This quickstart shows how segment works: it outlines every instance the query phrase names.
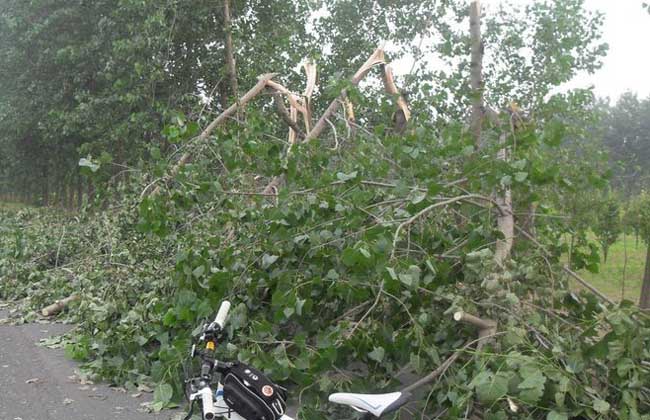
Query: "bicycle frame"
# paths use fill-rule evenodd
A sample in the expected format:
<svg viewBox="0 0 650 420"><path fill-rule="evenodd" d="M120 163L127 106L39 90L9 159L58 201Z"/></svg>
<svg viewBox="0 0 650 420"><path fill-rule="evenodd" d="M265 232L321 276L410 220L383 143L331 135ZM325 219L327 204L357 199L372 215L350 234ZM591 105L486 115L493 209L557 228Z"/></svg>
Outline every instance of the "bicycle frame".
<svg viewBox="0 0 650 420"><path fill-rule="evenodd" d="M201 376L185 381L191 388L189 399L192 405L186 420L190 418L196 401L200 401L203 420L212 420L219 418L230 420L247 420L228 406L224 398L224 390L221 382L217 382L215 391L215 384L212 380L214 371L223 373L225 369L232 369L232 363L216 361L213 354L217 344L217 338L222 334L230 306L229 301L224 301L221 306L215 319L212 323L204 326L200 341L205 344L205 350L198 353L203 361L201 368ZM387 394L358 394L338 393L330 395L329 400L334 403L345 404L358 411L364 413L363 419L377 418L394 411L406 403L410 398L411 394L407 392L396 392ZM295 420L284 413L278 420ZM191 357L195 357L196 344L192 348ZM281 410L275 410L276 415L280 414Z"/></svg>

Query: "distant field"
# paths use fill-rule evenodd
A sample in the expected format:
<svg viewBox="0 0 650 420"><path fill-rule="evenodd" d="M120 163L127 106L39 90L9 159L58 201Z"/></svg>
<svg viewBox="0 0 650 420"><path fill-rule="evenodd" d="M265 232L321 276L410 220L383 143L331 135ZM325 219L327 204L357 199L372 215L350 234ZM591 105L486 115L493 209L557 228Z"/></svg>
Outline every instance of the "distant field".
<svg viewBox="0 0 650 420"><path fill-rule="evenodd" d="M0 201L0 208L5 209L18 209L26 207L24 204L12 202L6 202Z"/></svg>
<svg viewBox="0 0 650 420"><path fill-rule="evenodd" d="M627 235L620 237L618 241L610 248L607 263L601 263L600 268L600 272L596 274L584 270L579 274L582 276L602 292L614 300L618 301L623 299L638 301L640 294L645 265L646 249L645 245L641 240L637 246L634 236ZM627 251L627 266L625 262L626 258Z"/></svg>

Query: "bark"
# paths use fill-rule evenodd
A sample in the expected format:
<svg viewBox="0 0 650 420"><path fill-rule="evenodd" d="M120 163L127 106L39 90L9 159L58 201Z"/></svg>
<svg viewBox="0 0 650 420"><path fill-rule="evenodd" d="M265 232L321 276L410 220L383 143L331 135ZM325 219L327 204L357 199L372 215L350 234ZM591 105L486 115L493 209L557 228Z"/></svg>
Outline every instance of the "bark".
<svg viewBox="0 0 650 420"><path fill-rule="evenodd" d="M305 142L316 139L320 136L328 125L328 120L332 117L339 107L347 98L347 90L343 89L337 98L332 101L321 117L311 130L309 130L304 139ZM350 81L352 85L358 85L361 80L366 76L373 66L385 63L384 52L382 48L377 48L373 53L352 77ZM284 174L273 178L263 191L264 194L269 194L274 192L284 181ZM306 69L308 80L308 91L310 88L310 81L315 79L315 70ZM269 83L269 86L281 92L286 94L278 83ZM299 105L291 104L299 108ZM292 95L288 95L290 100Z"/></svg>
<svg viewBox="0 0 650 420"><path fill-rule="evenodd" d="M383 79L386 92L391 95L397 98L397 109L393 116L393 129L396 134L402 134L405 132L407 123L411 117L411 113L405 98L398 89L395 83L392 68L388 65L383 65Z"/></svg>
<svg viewBox="0 0 650 420"><path fill-rule="evenodd" d="M200 144L206 142L213 131L236 113L238 109L243 107L256 96L266 88L268 81L276 74L271 73L260 76L256 85L252 88L243 96L220 114L216 119L211 122L208 126L196 139L196 143ZM183 166L191 161L192 155L188 150L180 159L168 174L167 178L171 178L175 177ZM152 191L151 196L156 196L160 191L160 185ZM142 195L147 194L145 190Z"/></svg>
<svg viewBox="0 0 650 420"><path fill-rule="evenodd" d="M224 22L225 38L226 60L227 71L229 79L231 92L236 99L239 96L238 91L238 84L236 70L232 37L232 28L231 19L230 0L224 0Z"/></svg>
<svg viewBox="0 0 650 420"><path fill-rule="evenodd" d="M82 178L80 174L77 174L77 182L76 186L77 190L77 207L80 211L81 210L83 203L83 183Z"/></svg>
<svg viewBox="0 0 650 420"><path fill-rule="evenodd" d="M467 313L463 311L459 311L454 313L453 317L455 321L469 324L475 326L479 331L479 341L477 345L477 351L481 351L486 339L494 335L497 331L497 322L490 319L483 319Z"/></svg>
<svg viewBox="0 0 650 420"><path fill-rule="evenodd" d="M90 180L87 184L87 199L89 203L93 201L95 191L94 186Z"/></svg>
<svg viewBox="0 0 650 420"><path fill-rule="evenodd" d="M281 96L278 92L274 92L273 96L276 107L276 112L286 124L290 127L290 131L289 140L292 145L295 141L295 136L297 135L304 138L304 134L300 128L297 124L297 113L298 112L294 113L295 108L292 106L292 114L288 111Z"/></svg>
<svg viewBox="0 0 650 420"><path fill-rule="evenodd" d="M528 232L534 237L536 237L536 231L535 222L536 214L538 206L538 203L532 201L529 205L527 215L526 215L522 224L522 228Z"/></svg>
<svg viewBox="0 0 650 420"><path fill-rule="evenodd" d="M315 125L313 129L308 133L304 141L307 142L319 137L328 125L327 120L333 116L338 109L340 105L347 97L347 90L343 89L340 93L338 98L331 102L329 106ZM355 86L366 76L373 66L380 64L385 64L384 52L382 48L378 48L361 67L350 80L351 84Z"/></svg>
<svg viewBox="0 0 650 420"><path fill-rule="evenodd" d="M49 204L50 193L49 188L49 177L47 165L43 167L42 180L42 205L44 206L48 206Z"/></svg>
<svg viewBox="0 0 650 420"><path fill-rule="evenodd" d="M58 301L42 309L41 313L44 317L48 317L53 316L59 313L67 306L71 303L79 299L79 295L72 295L64 299Z"/></svg>
<svg viewBox="0 0 650 420"><path fill-rule="evenodd" d="M472 101L471 124L471 130L475 140L475 144L477 148L480 146L484 110L483 93L482 66L483 56L483 46L481 38L481 9L480 0L474 0L470 6L470 24L471 46L471 81Z"/></svg>
<svg viewBox="0 0 650 420"><path fill-rule="evenodd" d="M504 237L503 239L498 239L496 244L495 259L498 265L502 266L505 261L510 255L514 240L514 221L512 209L512 193L509 187L496 197L496 201L501 209L497 217L497 227Z"/></svg>
<svg viewBox="0 0 650 420"><path fill-rule="evenodd" d="M464 346L456 351L431 373L400 391L406 393L410 393L432 382L438 377L446 372L449 367L457 360L459 356L469 348L475 342L477 346L476 350L479 351L488 339L492 337L497 332L497 323L492 320L484 320L466 313L459 311L454 314L454 320L458 322L465 322L476 326L479 330L479 335L478 339L467 342Z"/></svg>
<svg viewBox="0 0 650 420"><path fill-rule="evenodd" d="M355 138L357 129L356 118L353 105L349 98L346 97L344 111L345 109L345 118L348 128L349 138Z"/></svg>
<svg viewBox="0 0 650 420"><path fill-rule="evenodd" d="M74 193L74 189L72 184L69 182L66 189L67 190L66 207L69 211L73 210Z"/></svg>
<svg viewBox="0 0 650 420"><path fill-rule="evenodd" d="M66 208L65 207L66 187L65 182L60 180L59 183L57 202L58 207L62 208Z"/></svg>
<svg viewBox="0 0 650 420"><path fill-rule="evenodd" d="M648 242L645 265L645 269L642 288L639 304L640 308L646 310L650 309L650 242Z"/></svg>
<svg viewBox="0 0 650 420"><path fill-rule="evenodd" d="M625 291L627 276L628 253L627 252L627 236L625 232L623 232L624 252L624 261L622 277L621 292L621 301L625 299Z"/></svg>
<svg viewBox="0 0 650 420"><path fill-rule="evenodd" d="M311 101L313 94L317 81L317 67L315 63L309 61L304 63L303 67L305 71L307 79L306 87L304 93L304 102L305 110L304 116L305 128L307 132L310 131L313 124L312 119L312 108Z"/></svg>

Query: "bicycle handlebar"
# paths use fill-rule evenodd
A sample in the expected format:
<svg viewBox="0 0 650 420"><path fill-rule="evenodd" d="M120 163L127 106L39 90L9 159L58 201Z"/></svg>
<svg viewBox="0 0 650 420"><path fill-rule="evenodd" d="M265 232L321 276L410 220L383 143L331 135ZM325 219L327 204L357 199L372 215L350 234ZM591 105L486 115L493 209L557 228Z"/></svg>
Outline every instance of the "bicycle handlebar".
<svg viewBox="0 0 650 420"><path fill-rule="evenodd" d="M230 302L226 300L227 301L223 301L215 318L214 323L216 324L222 329L224 328L229 311L231 307L231 303Z"/></svg>
<svg viewBox="0 0 650 420"><path fill-rule="evenodd" d="M216 418L214 399L214 393L210 385L211 382L212 370L222 365L211 357L216 347L216 336L224 329L231 305L230 301L223 301L214 320L204 331L203 339L206 339L206 345L207 353L204 353L204 361L202 366L201 383L202 387L193 395L193 399L201 398L203 417L206 420L212 420ZM227 365L223 363L223 368Z"/></svg>
<svg viewBox="0 0 650 420"><path fill-rule="evenodd" d="M216 414L215 410L213 396L213 391L208 385L197 392L201 395L202 404L203 418L206 420L211 420L215 419Z"/></svg>

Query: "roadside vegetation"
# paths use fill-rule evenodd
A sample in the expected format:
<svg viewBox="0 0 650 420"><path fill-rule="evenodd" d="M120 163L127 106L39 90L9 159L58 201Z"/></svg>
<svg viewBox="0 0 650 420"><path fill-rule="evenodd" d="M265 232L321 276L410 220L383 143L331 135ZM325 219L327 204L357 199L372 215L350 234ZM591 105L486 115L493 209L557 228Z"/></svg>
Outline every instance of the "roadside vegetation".
<svg viewBox="0 0 650 420"><path fill-rule="evenodd" d="M68 2L1 0L0 123L0 197L8 202L0 207L0 298L15 305L14 322L34 322L43 306L76 295L63 316L77 325L62 342L68 356L82 362L85 374L130 388L154 388L154 411L183 402L183 367L194 329L227 298L234 303L228 329L230 342L219 349L221 355L251 363L291 389L305 419L346 418L325 401L334 389L379 392L399 386L405 372L410 379L444 367L416 404L421 418L639 419L650 419L650 316L650 275L638 277L650 240L650 201L645 191L648 160L637 159L632 183L620 161L647 151L647 113L618 111L650 104L631 96L615 105L604 104L588 90L551 93L581 71L594 71L607 50L600 37L603 16L585 10L582 0L542 1L521 9L497 8L481 14L478 2L392 2L381 7L370 1L327 1L328 13L315 20L311 2L234 2L233 14L211 2L125 1ZM473 314L494 326L478 340L476 328L459 324L456 315ZM569 272L595 273L584 276L608 296L575 290ZM389 63L410 52L416 60L412 73L395 77ZM429 52L449 65L449 72L432 72L423 58ZM615 303L624 277L632 302ZM618 273L624 249L629 253L625 277ZM388 39L397 50L376 48ZM626 231L627 249L618 239Z"/></svg>

